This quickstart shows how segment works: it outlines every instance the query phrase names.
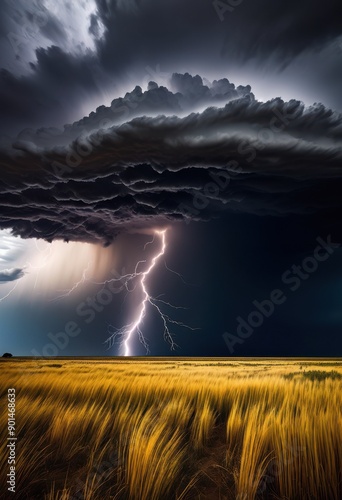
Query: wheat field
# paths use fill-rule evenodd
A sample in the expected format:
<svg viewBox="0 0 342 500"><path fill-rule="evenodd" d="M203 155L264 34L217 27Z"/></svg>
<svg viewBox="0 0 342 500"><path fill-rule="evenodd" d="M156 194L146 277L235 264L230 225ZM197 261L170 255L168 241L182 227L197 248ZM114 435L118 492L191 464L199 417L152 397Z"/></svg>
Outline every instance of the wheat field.
<svg viewBox="0 0 342 500"><path fill-rule="evenodd" d="M2 401L6 400L8 387L16 388L16 432L18 437L16 464L16 492L0 498L59 500L83 499L90 500L212 500L286 499L291 500L339 500L342 496L342 360L241 359L137 358L100 359L1 359L0 385ZM6 493L7 448L0 449L2 462L1 493ZM7 410L4 402L0 416L1 442L6 444L7 428Z"/></svg>

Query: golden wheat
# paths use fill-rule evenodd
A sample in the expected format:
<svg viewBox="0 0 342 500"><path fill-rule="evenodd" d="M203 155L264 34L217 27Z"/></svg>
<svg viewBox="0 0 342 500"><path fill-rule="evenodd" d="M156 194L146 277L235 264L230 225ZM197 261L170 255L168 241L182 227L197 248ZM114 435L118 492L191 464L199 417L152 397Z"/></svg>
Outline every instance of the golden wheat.
<svg viewBox="0 0 342 500"><path fill-rule="evenodd" d="M342 362L278 360L191 360L179 359L151 360L100 360L2 360L0 380L1 394L6 397L8 387L16 388L17 442L17 498L41 498L46 500L99 499L165 500L224 499L252 500L256 498L336 500L342 499L342 407L341 380L328 375L332 370L342 374ZM0 416L2 443L6 442L7 414L4 410ZM6 489L6 467L3 468L1 491ZM1 462L7 464L6 447L1 448Z"/></svg>

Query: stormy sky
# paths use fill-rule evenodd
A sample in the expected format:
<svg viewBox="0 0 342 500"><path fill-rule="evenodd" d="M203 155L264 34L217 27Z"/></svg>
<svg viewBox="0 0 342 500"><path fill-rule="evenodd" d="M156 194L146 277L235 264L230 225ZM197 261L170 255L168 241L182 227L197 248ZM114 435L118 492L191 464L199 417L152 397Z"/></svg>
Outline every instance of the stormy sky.
<svg viewBox="0 0 342 500"><path fill-rule="evenodd" d="M242 356L332 356L341 354L341 232L342 54L341 4L336 1L288 1L280 6L269 0L183 0L85 0L81 1L22 0L1 3L0 30L0 171L0 312L2 319L2 349L20 355L122 355L119 342L108 349L105 342L111 332L119 333L138 316L143 296L139 287L140 274L130 281L126 276L145 271L162 244L155 231L166 229L167 247L148 280L149 289L168 321L178 347L174 352L165 340L163 321L153 303L132 339L131 354L142 355L146 352L138 337L147 336L151 355Z"/></svg>

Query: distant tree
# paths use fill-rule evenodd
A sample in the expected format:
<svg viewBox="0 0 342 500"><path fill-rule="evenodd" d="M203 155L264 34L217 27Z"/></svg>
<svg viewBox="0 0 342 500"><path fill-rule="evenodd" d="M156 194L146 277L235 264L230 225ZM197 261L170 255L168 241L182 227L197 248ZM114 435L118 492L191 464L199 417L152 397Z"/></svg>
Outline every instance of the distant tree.
<svg viewBox="0 0 342 500"><path fill-rule="evenodd" d="M2 355L2 357L9 358L14 356L10 353L6 352Z"/></svg>

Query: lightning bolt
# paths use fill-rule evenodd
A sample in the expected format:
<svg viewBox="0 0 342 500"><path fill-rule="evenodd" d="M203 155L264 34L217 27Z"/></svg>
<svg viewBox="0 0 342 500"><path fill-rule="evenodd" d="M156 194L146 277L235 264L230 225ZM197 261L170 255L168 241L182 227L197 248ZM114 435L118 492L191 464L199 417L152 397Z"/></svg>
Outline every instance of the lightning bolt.
<svg viewBox="0 0 342 500"><path fill-rule="evenodd" d="M0 303L10 296L12 293L16 288L18 284L18 281L16 281L14 285L11 289L6 295L1 298L0 299Z"/></svg>
<svg viewBox="0 0 342 500"><path fill-rule="evenodd" d="M92 263L93 262L89 261L87 266L83 271L82 276L79 281L74 284L70 289L64 291L63 293L56 297L50 300L55 301L68 296L82 284L86 281L88 280L87 275L87 273Z"/></svg>
<svg viewBox="0 0 342 500"><path fill-rule="evenodd" d="M198 330L172 318L160 309L165 306L175 309L186 309L183 307L174 305L160 298L161 296L154 297L149 293L146 281L165 253L166 249L166 239L167 229L154 231L153 238L144 245L144 250L158 238L160 242L160 250L155 254L146 270L140 270L146 264L147 260L139 260L135 266L133 273L126 273L124 268L121 276L114 270L115 277L102 281L95 281L87 276L91 263L89 262L80 279L69 289L65 290L59 295L50 300L55 301L70 296L76 289L86 282L89 282L94 285L102 285L103 287L110 283L116 282L120 282L120 287L130 293L134 291L139 286L142 293L142 299L136 319L131 323L118 329L109 324L109 330L110 337L104 342L108 344L108 349L112 347L119 340L124 357L131 355L131 348L130 344L135 333L148 354L149 347L141 328L148 306L152 306L157 312L163 323L163 332L164 340L170 344L172 351L177 347L170 329L170 325L174 324L192 330ZM180 274L168 267L165 262L166 269L181 278L184 283L188 285Z"/></svg>
<svg viewBox="0 0 342 500"><path fill-rule="evenodd" d="M127 331L126 338L123 343L124 349L124 355L129 357L130 351L129 342L135 330L137 330L139 334L140 338L143 337L142 333L140 329L140 325L146 313L146 306L147 302L155 306L163 317L158 306L153 303L151 298L146 288L145 282L147 277L155 266L157 262L160 258L165 252L166 244L165 240L165 236L166 230L161 231L157 231L154 233L161 237L162 245L161 251L157 255L153 257L152 262L148 269L142 273L140 284L144 295L140 312L138 317L133 324ZM170 334L168 329L167 324L164 319L164 324L165 330L171 340L171 348L173 348L173 340Z"/></svg>
<svg viewBox="0 0 342 500"><path fill-rule="evenodd" d="M33 266L30 262L26 262L25 268L26 267L31 270L36 270L34 289L36 289L38 279L41 271L46 265L51 254L52 250L51 245L48 246L42 249L40 249L38 244L38 240L35 240L35 246L37 250L40 254L41 264L38 266Z"/></svg>
<svg viewBox="0 0 342 500"><path fill-rule="evenodd" d="M146 280L156 266L158 262L165 253L166 247L166 229L163 230L155 230L155 234L153 240L147 243L144 248L149 244L153 243L155 236L159 237L161 244L161 249L152 259L151 263L148 268L144 271L137 272L138 265L147 261L139 261L135 268L135 272L131 274L127 274L115 280L124 280L127 291L128 289L128 282L140 276L139 284L143 294L143 297L137 317L133 322L119 329L112 328L114 331L106 341L109 345L108 349L113 346L117 337L123 339L121 343L123 350L123 355L127 356L131 355L131 350L130 343L134 333L137 333L139 340L145 348L148 354L149 350L148 344L141 329L141 326L146 315L148 305L154 306L163 322L164 332L164 338L170 345L172 351L177 347L169 328L169 324L175 324L193 330L197 329L189 326L181 322L172 319L162 311L157 302L178 309L182 308L160 299L152 297L147 290Z"/></svg>

